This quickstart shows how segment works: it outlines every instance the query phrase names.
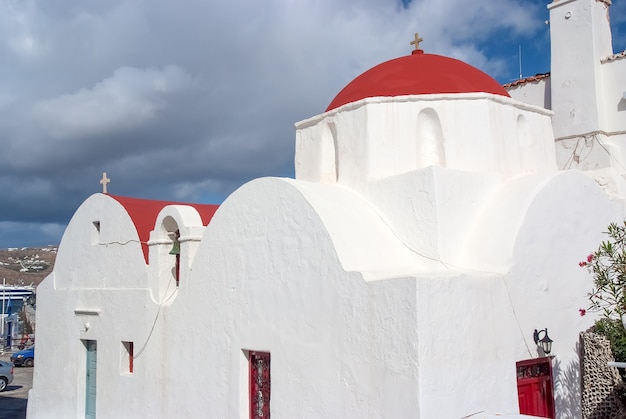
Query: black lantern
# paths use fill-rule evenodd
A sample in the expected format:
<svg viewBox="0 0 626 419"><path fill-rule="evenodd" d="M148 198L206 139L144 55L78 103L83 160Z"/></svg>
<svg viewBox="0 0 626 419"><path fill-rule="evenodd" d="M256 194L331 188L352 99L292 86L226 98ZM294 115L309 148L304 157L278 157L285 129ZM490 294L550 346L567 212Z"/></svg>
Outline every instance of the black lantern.
<svg viewBox="0 0 626 419"><path fill-rule="evenodd" d="M543 351L546 355L550 354L553 341L548 335L547 328L537 331L537 329L534 330L533 337L535 344L540 345ZM541 339L540 337L540 333L545 333Z"/></svg>

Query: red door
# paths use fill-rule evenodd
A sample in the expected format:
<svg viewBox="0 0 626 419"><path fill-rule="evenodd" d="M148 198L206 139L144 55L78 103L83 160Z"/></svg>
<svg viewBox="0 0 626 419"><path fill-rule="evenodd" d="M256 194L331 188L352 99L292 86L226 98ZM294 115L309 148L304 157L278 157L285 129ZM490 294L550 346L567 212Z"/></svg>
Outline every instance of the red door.
<svg viewBox="0 0 626 419"><path fill-rule="evenodd" d="M551 357L540 358L517 362L517 382L520 413L542 417L551 418L555 418L553 388Z"/></svg>

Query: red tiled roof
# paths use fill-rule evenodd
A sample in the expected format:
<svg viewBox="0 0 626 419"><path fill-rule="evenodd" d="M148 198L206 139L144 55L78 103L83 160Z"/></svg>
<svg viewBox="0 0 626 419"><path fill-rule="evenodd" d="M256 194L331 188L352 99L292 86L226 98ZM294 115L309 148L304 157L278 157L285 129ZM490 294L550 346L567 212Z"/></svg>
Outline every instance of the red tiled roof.
<svg viewBox="0 0 626 419"><path fill-rule="evenodd" d="M208 225L219 206L218 205L198 204L176 202L151 200L127 197L108 195L122 205L129 215L134 224L141 242L142 249L147 264L148 262L148 242L150 233L154 228L155 221L160 211L165 207L169 205L186 205L195 208L198 212L202 220L203 225Z"/></svg>
<svg viewBox="0 0 626 419"><path fill-rule="evenodd" d="M604 63L612 61L626 57L626 50L619 53L608 56L602 59L601 58L601 63Z"/></svg>
<svg viewBox="0 0 626 419"><path fill-rule="evenodd" d="M505 89L518 86L521 85L534 82L537 82L543 79L550 77L550 73L542 73L538 74L534 75L536 76L532 76L517 80L513 82L502 85Z"/></svg>

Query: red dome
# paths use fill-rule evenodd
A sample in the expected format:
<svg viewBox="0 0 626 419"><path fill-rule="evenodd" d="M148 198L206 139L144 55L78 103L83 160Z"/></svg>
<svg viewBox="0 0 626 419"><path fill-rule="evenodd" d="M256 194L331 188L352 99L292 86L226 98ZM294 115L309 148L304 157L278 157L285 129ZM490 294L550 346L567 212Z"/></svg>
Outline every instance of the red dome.
<svg viewBox="0 0 626 419"><path fill-rule="evenodd" d="M326 112L346 104L370 97L389 97L407 95L480 92L490 93L510 97L503 87L494 79L480 70L461 61L447 57L431 54L415 53L409 56L400 57L380 64L361 74L350 83L335 97L326 110Z"/></svg>

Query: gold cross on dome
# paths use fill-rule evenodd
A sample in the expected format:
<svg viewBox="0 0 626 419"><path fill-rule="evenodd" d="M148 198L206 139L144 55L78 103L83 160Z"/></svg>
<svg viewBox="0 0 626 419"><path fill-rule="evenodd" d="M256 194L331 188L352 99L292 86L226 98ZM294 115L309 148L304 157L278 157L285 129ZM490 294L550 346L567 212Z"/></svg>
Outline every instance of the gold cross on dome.
<svg viewBox="0 0 626 419"><path fill-rule="evenodd" d="M103 176L99 183L102 184L103 189L102 193L107 194L107 184L110 183L110 179L107 178L106 172L103 172Z"/></svg>
<svg viewBox="0 0 626 419"><path fill-rule="evenodd" d="M415 37L413 41L410 42L410 45L415 45L415 50L420 50L419 45L423 40L423 38L420 38L418 33L415 33Z"/></svg>

